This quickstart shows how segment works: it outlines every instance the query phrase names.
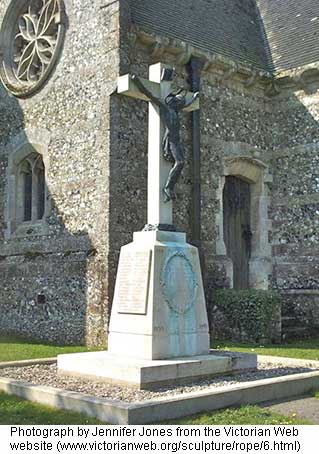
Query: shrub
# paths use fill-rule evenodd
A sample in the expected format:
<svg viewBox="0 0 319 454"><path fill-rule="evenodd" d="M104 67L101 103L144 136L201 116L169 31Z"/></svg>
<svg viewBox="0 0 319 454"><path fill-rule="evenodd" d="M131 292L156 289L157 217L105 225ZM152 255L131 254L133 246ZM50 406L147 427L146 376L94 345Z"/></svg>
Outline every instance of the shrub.
<svg viewBox="0 0 319 454"><path fill-rule="evenodd" d="M226 289L213 291L212 300L209 305L209 311L210 325L212 338L255 342L266 341L279 341L281 333L281 299L279 295L271 291L255 290L233 290Z"/></svg>

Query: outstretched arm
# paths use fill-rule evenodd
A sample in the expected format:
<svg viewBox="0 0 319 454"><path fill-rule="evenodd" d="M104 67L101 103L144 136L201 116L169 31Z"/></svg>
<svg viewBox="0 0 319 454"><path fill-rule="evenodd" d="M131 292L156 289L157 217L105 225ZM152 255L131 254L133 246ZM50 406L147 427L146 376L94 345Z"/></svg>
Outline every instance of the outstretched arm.
<svg viewBox="0 0 319 454"><path fill-rule="evenodd" d="M195 92L190 100L186 101L184 108L186 108L193 104L198 98L199 96L199 92Z"/></svg>
<svg viewBox="0 0 319 454"><path fill-rule="evenodd" d="M134 82L136 85L141 91L144 94L150 99L152 103L156 104L158 107L162 107L163 105L163 103L150 92L144 85L138 76L134 75L131 77Z"/></svg>

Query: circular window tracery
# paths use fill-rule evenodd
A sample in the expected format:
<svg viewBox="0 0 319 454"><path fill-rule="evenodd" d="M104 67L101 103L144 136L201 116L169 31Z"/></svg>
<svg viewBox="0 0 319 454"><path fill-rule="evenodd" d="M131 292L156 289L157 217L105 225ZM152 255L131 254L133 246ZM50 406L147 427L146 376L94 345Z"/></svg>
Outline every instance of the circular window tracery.
<svg viewBox="0 0 319 454"><path fill-rule="evenodd" d="M64 19L64 8L62 0L13 0L10 5L6 14L1 31L0 51L1 59L0 75L3 83L10 92L17 96L29 96L39 89L47 79L55 64L61 48L65 32Z"/></svg>

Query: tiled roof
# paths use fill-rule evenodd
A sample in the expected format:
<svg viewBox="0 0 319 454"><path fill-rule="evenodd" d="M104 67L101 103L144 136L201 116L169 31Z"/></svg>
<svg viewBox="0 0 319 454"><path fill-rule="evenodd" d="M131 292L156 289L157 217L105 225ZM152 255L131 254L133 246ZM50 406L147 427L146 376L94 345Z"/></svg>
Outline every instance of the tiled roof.
<svg viewBox="0 0 319 454"><path fill-rule="evenodd" d="M304 65L319 60L319 0L131 0L132 21L147 31L169 36L189 43L201 49L221 54L236 61L249 63L257 69L271 70L289 69Z"/></svg>
<svg viewBox="0 0 319 454"><path fill-rule="evenodd" d="M131 0L132 21L146 30L185 41L199 48L224 55L238 61L247 62L261 69L267 67L267 58L265 50L255 3L255 0Z"/></svg>
<svg viewBox="0 0 319 454"><path fill-rule="evenodd" d="M289 69L305 65L319 60L319 0L256 0L259 8L266 37L271 53L272 62L276 70Z"/></svg>

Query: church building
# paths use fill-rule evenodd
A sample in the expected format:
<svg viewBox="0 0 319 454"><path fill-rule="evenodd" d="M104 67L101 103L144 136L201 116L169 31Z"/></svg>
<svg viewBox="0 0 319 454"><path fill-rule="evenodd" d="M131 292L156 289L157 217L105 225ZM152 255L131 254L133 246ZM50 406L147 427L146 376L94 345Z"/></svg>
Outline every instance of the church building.
<svg viewBox="0 0 319 454"><path fill-rule="evenodd" d="M0 8L0 332L60 343L105 344L120 248L131 241L133 233L143 229L147 221L148 111L146 102L117 95L118 77L129 73L148 79L150 65L158 62L176 69L175 87L199 93L201 111L182 114L181 136L185 150L185 166L176 187L177 200L174 204L174 226L187 234L188 241L199 248L208 306L213 305L214 289L245 289L276 290L282 297L282 335L288 327L303 336L312 336L319 328L319 2L314 0L1 0Z"/></svg>

